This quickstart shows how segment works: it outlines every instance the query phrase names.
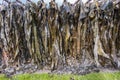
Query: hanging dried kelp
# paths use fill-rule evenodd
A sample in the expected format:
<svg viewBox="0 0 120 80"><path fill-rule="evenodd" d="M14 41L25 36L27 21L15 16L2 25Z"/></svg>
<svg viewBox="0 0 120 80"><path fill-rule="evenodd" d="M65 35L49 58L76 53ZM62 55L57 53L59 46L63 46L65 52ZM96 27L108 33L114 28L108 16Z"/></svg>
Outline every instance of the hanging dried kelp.
<svg viewBox="0 0 120 80"><path fill-rule="evenodd" d="M79 61L79 62L85 66L92 64L94 64L99 67L100 66L108 66L108 65L116 68L120 67L120 62L119 58L120 54L120 30L119 32L120 26L120 2L119 0L115 1L110 0L104 1L89 1L84 4L81 0L78 0L75 4L71 4L65 0L60 8L55 1L56 0L52 0L49 4L49 8L47 8L47 4L43 0L39 1L38 2L37 4L31 1L32 0L27 0L27 4L24 4L18 0L17 0L13 2L9 2L8 0L3 0L8 4L6 5L0 5L0 56L1 54L0 60L2 60L1 65L5 65L7 66L14 62L18 65L20 65L31 61L42 67L46 65L50 65L52 70L57 69L58 65L62 64L65 65L69 65L69 58L73 57L74 59Z"/></svg>

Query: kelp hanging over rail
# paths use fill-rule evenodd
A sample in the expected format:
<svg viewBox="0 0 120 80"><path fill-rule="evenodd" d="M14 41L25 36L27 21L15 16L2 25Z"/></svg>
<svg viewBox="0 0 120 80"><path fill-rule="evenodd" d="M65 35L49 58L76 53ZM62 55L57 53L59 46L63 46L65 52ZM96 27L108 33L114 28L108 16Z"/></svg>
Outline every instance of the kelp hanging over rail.
<svg viewBox="0 0 120 80"><path fill-rule="evenodd" d="M113 67L118 68L120 67L120 33L120 1L118 0L103 0L105 1L99 0L100 1L94 0L93 2L89 1L84 4L81 0L78 0L75 4L71 4L65 0L64 1L62 5L63 6L58 6L58 4L53 0L49 3L49 8L47 8L47 4L42 0L38 1L37 4L29 0L27 0L26 4L24 4L18 0L11 2L9 0L5 0L3 1L7 3L7 5L1 4L0 7L0 51L2 64L7 66L12 64L15 63L19 65L23 64L29 61L35 63L41 67L41 68L45 66L46 65L51 65L52 70L57 69L58 65L62 63L62 65L67 65L69 64L68 60L71 56L72 57L77 60L82 64L87 65L89 63L93 63L98 67L102 66L103 67L109 65ZM87 63L85 61L89 62Z"/></svg>

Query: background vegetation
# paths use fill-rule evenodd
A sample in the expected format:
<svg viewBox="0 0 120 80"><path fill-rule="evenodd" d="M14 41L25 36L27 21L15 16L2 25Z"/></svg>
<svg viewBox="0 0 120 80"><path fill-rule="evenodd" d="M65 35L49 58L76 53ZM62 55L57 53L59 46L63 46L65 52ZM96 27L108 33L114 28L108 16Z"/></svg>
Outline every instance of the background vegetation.
<svg viewBox="0 0 120 80"><path fill-rule="evenodd" d="M81 76L83 75L78 75L64 74L60 75L54 74L26 74L16 75L11 78L5 78L5 76L4 75L0 75L0 80L120 80L120 72L115 72L117 73L93 73L85 75Z"/></svg>

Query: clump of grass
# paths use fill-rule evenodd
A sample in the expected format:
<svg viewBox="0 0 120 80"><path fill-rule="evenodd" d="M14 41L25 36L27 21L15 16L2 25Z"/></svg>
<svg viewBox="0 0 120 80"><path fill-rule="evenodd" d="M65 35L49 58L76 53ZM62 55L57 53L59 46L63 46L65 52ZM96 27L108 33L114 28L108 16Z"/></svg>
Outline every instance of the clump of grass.
<svg viewBox="0 0 120 80"><path fill-rule="evenodd" d="M11 78L12 79L7 78L3 75L0 75L0 80L120 80L120 72L115 72L117 73L93 73L85 75L79 75L65 74L61 75L53 74L26 74L16 75Z"/></svg>
<svg viewBox="0 0 120 80"><path fill-rule="evenodd" d="M10 80L4 76L6 75L0 74L0 80Z"/></svg>

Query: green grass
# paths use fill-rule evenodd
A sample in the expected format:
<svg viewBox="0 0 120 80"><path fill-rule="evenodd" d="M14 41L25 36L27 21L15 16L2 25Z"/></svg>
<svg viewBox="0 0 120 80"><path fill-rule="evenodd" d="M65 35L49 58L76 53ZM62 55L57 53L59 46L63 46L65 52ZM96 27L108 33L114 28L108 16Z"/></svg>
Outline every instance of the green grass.
<svg viewBox="0 0 120 80"><path fill-rule="evenodd" d="M120 80L120 72L115 72L117 73L93 73L85 75L81 76L83 75L77 75L67 74L61 75L53 74L55 75L51 74L24 74L13 76L12 79L7 78L6 79L4 75L0 75L0 80L73 80L71 79L76 80Z"/></svg>

